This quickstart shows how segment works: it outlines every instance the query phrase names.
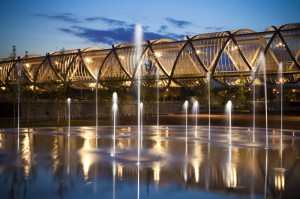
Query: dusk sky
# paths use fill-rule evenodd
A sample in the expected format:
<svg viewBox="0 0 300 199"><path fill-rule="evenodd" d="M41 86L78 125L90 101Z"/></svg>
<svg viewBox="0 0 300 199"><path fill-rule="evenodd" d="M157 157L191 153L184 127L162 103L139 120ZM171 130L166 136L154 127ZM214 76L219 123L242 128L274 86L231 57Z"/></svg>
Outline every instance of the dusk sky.
<svg viewBox="0 0 300 199"><path fill-rule="evenodd" d="M278 0L253 0L247 1L235 0L229 1L219 0L209 1L191 0L187 1L177 0L112 0L108 1L102 0L52 0L48 1L42 0L2 0L0 8L1 17L0 18L1 29L0 34L0 57L8 57L12 50L12 46L15 45L17 49L17 56L23 56L27 50L29 54L35 54L44 55L48 52L58 51L63 48L67 50L83 48L94 46L105 48L111 48L112 44L132 42L135 24L138 23L143 26L145 40L164 38L171 38L175 40L182 40L184 36L207 33L241 29L245 28L257 31L263 31L269 26L277 26L289 23L300 23L300 1Z"/></svg>

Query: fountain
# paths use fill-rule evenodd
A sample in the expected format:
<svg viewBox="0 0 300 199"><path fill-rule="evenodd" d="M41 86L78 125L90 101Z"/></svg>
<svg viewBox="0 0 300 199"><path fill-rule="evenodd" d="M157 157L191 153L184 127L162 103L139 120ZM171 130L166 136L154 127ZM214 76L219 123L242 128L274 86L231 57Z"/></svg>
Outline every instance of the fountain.
<svg viewBox="0 0 300 199"><path fill-rule="evenodd" d="M157 131L159 131L159 110L160 112L159 107L159 71L157 67L156 74L156 80L157 84L156 82L157 92L156 91L157 98Z"/></svg>
<svg viewBox="0 0 300 199"><path fill-rule="evenodd" d="M279 72L278 70L279 75L280 91L280 147L283 148L282 138L283 118L283 82L284 84L282 75L283 69L283 65L282 61L279 65Z"/></svg>
<svg viewBox="0 0 300 199"><path fill-rule="evenodd" d="M95 102L96 100L95 106L96 104L95 109L95 134L97 137L98 127L98 82L99 84L98 80L99 78L99 74L100 70L97 75L95 87Z"/></svg>
<svg viewBox="0 0 300 199"><path fill-rule="evenodd" d="M199 105L198 101L195 101L193 105L193 111L195 115L195 137L197 137L197 131L198 123L197 125L198 117L198 113Z"/></svg>
<svg viewBox="0 0 300 199"><path fill-rule="evenodd" d="M187 99L184 103L185 114L186 128L186 136L185 139L187 143L187 139L188 135L187 136L188 130L187 131L188 127L188 102ZM187 145L186 146L187 148Z"/></svg>
<svg viewBox="0 0 300 199"><path fill-rule="evenodd" d="M140 137L141 141L140 139L141 144L141 148L142 148L143 138L143 105L142 101L140 105L141 113L141 124L140 131L141 139Z"/></svg>
<svg viewBox="0 0 300 199"><path fill-rule="evenodd" d="M116 146L115 142L116 138L116 116L118 108L117 101L117 94L115 91L113 94L113 103L112 108L113 106L112 110L113 108L113 151L112 156L115 156Z"/></svg>
<svg viewBox="0 0 300 199"><path fill-rule="evenodd" d="M137 187L138 185L137 192L137 199L139 199L140 195L140 151L141 145L140 147L141 141L140 143L141 137L141 82L140 78L141 76L140 59L142 55L142 29L141 25L136 25L135 30L135 34L136 54L136 62L137 72L138 92L137 109L138 115L137 113L138 119L138 155L137 168L138 172Z"/></svg>
<svg viewBox="0 0 300 199"><path fill-rule="evenodd" d="M268 125L266 81L266 70L264 58L260 59L261 68L264 72L264 87L266 116L266 129L259 128L260 122L255 123L257 109L259 104L255 104L255 77L260 71L252 71L253 79L253 137L249 127L232 127L232 102L228 101L226 108L227 115L215 115L211 118L211 77L209 71L206 75L207 86L208 124L204 127L199 124L203 121L198 121L200 106L198 101L193 102L193 113L189 116L196 121L188 126L188 101L184 102L183 107L172 104L180 114L165 116L175 120L185 119L184 125L160 125L159 120L166 117L159 114L163 107L159 100L159 84L167 78L162 70L159 78L158 66L156 71L157 115L152 126L144 125L143 116L145 108L141 100L141 80L145 81L141 75L143 59L142 52L142 28L137 24L136 31L136 54L126 60L135 66L135 76L132 81L137 84L138 92L136 104L137 122L136 126L128 121L128 126L117 125L118 109L117 93L112 94L112 110L113 126L101 126L101 139L97 147L98 131L98 76L96 82L96 134L93 126L71 127L71 99L67 99L68 126L63 128L56 127L34 128L30 130L19 128L14 130L15 134L6 129L0 129L0 195L6 198L12 198L10 193L25 193L27 198L35 198L39 197L41 181L46 192L48 187L60 187L48 196L55 198L58 191L65 198L92 198L99 194L106 198L115 198L119 196L130 198L166 198L166 192L168 197L189 198L202 197L206 198L257 197L277 197L276 192L270 194L269 190L274 190L270 167L275 173L275 187L280 187L283 197L296 198L300 193L294 185L300 180L300 173L294 171L298 163L300 148L299 131L293 131L293 136L284 136L286 148L283 148L283 134L291 134L290 130L282 130L282 103L281 107L280 165L274 149L279 138L275 134L271 137L275 144L269 146L268 135ZM16 131L22 140L22 133L27 131L26 140L30 134L33 140L28 148L30 154L25 151L17 155L25 162L19 162L15 167L15 153L11 153L11 148L15 149ZM24 187L21 181L22 176L31 177L30 172L34 172L35 179L30 183L30 189L24 191L19 187ZM214 126L215 120L221 118L228 118L228 125L222 126ZM29 155L35 157L35 167L26 168L26 162ZM66 174L68 182L75 178L74 186L65 188ZM92 144L95 140L94 147L81 147L86 144ZM53 168L52 172L45 172L45 168ZM188 135L188 130L192 130L194 134ZM53 158L44 158L45 153ZM8 184L4 179L13 179ZM95 195L90 196L92 187ZM144 54L149 56L147 47ZM184 50L180 59L186 55ZM265 151L265 158L260 157ZM72 114L76 110L73 105ZM243 186L242 191L237 185ZM55 143L55 151L52 143ZM156 51L156 47L151 50ZM273 150L268 151L269 147Z"/></svg>
<svg viewBox="0 0 300 199"><path fill-rule="evenodd" d="M227 187L229 188L233 188L234 187L232 183L232 147L233 146L229 145L228 152L228 159L227 166L226 170L227 169L226 173L227 173L226 179L227 183Z"/></svg>
<svg viewBox="0 0 300 199"><path fill-rule="evenodd" d="M229 144L230 145L231 145L232 139L232 134L231 123L232 107L232 102L229 100L226 105L226 112L228 116L228 130L229 128L228 132L229 136L228 134Z"/></svg>
<svg viewBox="0 0 300 199"><path fill-rule="evenodd" d="M265 169L264 184L264 198L267 198L267 188L268 174L268 148L266 148L265 153L266 151L265 162Z"/></svg>
<svg viewBox="0 0 300 199"><path fill-rule="evenodd" d="M211 130L210 125L211 120L210 122L211 117L210 112L211 114L211 106L210 91L210 83L211 79L210 74L211 73L207 72L206 77L207 81L207 85L208 99L208 136L210 141L211 136L210 133L211 131L210 128Z"/></svg>
<svg viewBox="0 0 300 199"><path fill-rule="evenodd" d="M70 129L71 123L70 125L71 117L71 100L69 97L67 100L68 114L68 138L70 135Z"/></svg>
<svg viewBox="0 0 300 199"><path fill-rule="evenodd" d="M115 199L115 191L116 193L115 189L116 190L115 186L116 188L116 163L114 159L113 164L113 199Z"/></svg>
<svg viewBox="0 0 300 199"><path fill-rule="evenodd" d="M254 68L252 71L252 85L253 91L252 89L253 105L253 128L252 130L253 142L255 142L255 123L256 117L255 119L256 111L256 105L255 100L256 102L256 98L255 94L256 96L255 81L255 74L256 72Z"/></svg>
<svg viewBox="0 0 300 199"><path fill-rule="evenodd" d="M17 96L17 119L18 117L17 121L18 137L18 147L19 145L19 141L20 143L19 139L20 133L20 98L21 88L20 90L22 75L22 67L21 63L18 64L17 73L17 79L18 77L17 83L18 87Z"/></svg>
<svg viewBox="0 0 300 199"><path fill-rule="evenodd" d="M68 160L67 165L67 174L71 173L70 172L70 168L69 164L70 158L70 129L71 123L70 125L71 115L71 100L69 97L67 100L68 116L68 132L67 136L68 138L67 143L68 141L67 146L67 162Z"/></svg>
<svg viewBox="0 0 300 199"><path fill-rule="evenodd" d="M267 89L267 85L266 70L265 57L263 53L261 53L259 63L260 64L263 71L264 87L265 106L265 124L266 140L266 148L267 150L269 146L268 145L268 104Z"/></svg>

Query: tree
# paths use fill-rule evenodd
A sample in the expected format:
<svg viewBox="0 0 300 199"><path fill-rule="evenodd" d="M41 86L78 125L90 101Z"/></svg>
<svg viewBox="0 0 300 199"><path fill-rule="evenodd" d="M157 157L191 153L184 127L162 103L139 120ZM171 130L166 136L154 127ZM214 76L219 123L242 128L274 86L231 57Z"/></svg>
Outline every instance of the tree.
<svg viewBox="0 0 300 199"><path fill-rule="evenodd" d="M218 102L221 104L219 105L225 106L228 101L230 98L230 94L228 88L224 88L218 91Z"/></svg>
<svg viewBox="0 0 300 199"><path fill-rule="evenodd" d="M14 46L16 45L12 46L12 52L11 52L9 57L12 58L16 58L16 46Z"/></svg>
<svg viewBox="0 0 300 199"><path fill-rule="evenodd" d="M145 106L144 106L148 117L149 110L153 111L155 102L157 100L156 89L159 89L158 81L156 79L156 74L158 69L151 59L147 56L145 60L144 67L144 74L143 72L144 79L143 83L144 83L141 94L142 102L147 102L151 105Z"/></svg>
<svg viewBox="0 0 300 199"><path fill-rule="evenodd" d="M236 90L236 97L239 101L241 105L240 104L240 108L244 108L248 105L250 98L250 93L249 89L245 88L245 82L241 74L240 77L238 80L238 86Z"/></svg>

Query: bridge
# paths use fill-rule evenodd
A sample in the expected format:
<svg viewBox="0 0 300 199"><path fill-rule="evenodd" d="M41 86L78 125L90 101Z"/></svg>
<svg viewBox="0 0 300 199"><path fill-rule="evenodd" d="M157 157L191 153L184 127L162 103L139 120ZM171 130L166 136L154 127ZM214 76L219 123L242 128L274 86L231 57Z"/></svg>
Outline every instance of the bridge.
<svg viewBox="0 0 300 199"><path fill-rule="evenodd" d="M195 35L196 36L187 36L181 41L176 41L169 39L161 39L142 42L142 56L137 58L135 43L113 45L111 49L103 49L99 47L94 47L48 53L44 56L32 55L0 59L0 85L1 91L9 90L14 85L21 83L29 89L36 90L53 90L66 85L76 89L93 89L97 84L99 88L126 87L133 86L137 80L137 71L141 69L141 85L152 87L157 86L162 88L171 87L193 87L207 83L207 74L218 83L230 85L237 85L242 82L249 85L263 83L262 74L265 65L267 77L267 83L271 84L286 83L297 83L300 79L300 24L288 24L278 27L273 26L266 28L265 32L257 32L247 29ZM278 79L279 64L282 63L283 68L282 73L284 78Z"/></svg>

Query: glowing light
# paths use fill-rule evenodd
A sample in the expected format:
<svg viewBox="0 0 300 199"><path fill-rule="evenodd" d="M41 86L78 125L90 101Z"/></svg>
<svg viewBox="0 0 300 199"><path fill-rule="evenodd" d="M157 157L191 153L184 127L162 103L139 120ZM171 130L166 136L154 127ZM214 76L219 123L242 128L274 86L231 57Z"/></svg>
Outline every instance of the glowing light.
<svg viewBox="0 0 300 199"><path fill-rule="evenodd" d="M84 179L87 180L89 176L88 177L89 169L91 164L91 160L90 156L86 155L85 155L82 160L83 168Z"/></svg>
<svg viewBox="0 0 300 199"><path fill-rule="evenodd" d="M161 142L163 141L159 140L156 140L156 144L155 142L153 149L154 147L154 150L161 151L163 150L163 147Z"/></svg>
<svg viewBox="0 0 300 199"><path fill-rule="evenodd" d="M120 164L118 164L117 169L117 174L118 178L122 180L123 172L123 166Z"/></svg>
<svg viewBox="0 0 300 199"><path fill-rule="evenodd" d="M55 136L53 146L53 150L52 154L53 164L54 171L58 170L57 169L57 165L59 165L59 153L58 142L58 138L59 137Z"/></svg>
<svg viewBox="0 0 300 199"><path fill-rule="evenodd" d="M231 187L237 187L237 173L236 168L232 166L231 168L230 177L230 183Z"/></svg>
<svg viewBox="0 0 300 199"><path fill-rule="evenodd" d="M160 180L160 164L161 163L157 162L155 164L154 162L153 169L153 176L154 182L158 183Z"/></svg>
<svg viewBox="0 0 300 199"><path fill-rule="evenodd" d="M30 141L29 134L25 134L25 138L23 140L22 144L23 144L21 152L22 161L24 166L24 174L25 178L29 178L28 177L30 173L31 163L31 154Z"/></svg>
<svg viewBox="0 0 300 199"><path fill-rule="evenodd" d="M167 128L165 132L165 137L169 137L169 130Z"/></svg>
<svg viewBox="0 0 300 199"><path fill-rule="evenodd" d="M121 55L121 56L118 57L122 60L126 59L125 58L125 57Z"/></svg>
<svg viewBox="0 0 300 199"><path fill-rule="evenodd" d="M83 145L83 149L86 150L91 149L91 147L90 138L86 138Z"/></svg>
<svg viewBox="0 0 300 199"><path fill-rule="evenodd" d="M276 44L276 47L279 48L285 47L285 46L282 42L278 42L280 43Z"/></svg>
<svg viewBox="0 0 300 199"><path fill-rule="evenodd" d="M196 54L200 55L199 54L202 52L200 50L196 50Z"/></svg>
<svg viewBox="0 0 300 199"><path fill-rule="evenodd" d="M90 154L88 153L83 153L81 161L83 169L83 171L84 179L87 180L89 176L88 175L90 167L92 162L92 158ZM91 138L87 138L89 137L85 138L84 143L82 149L84 150L88 150L92 148L91 145Z"/></svg>
<svg viewBox="0 0 300 199"><path fill-rule="evenodd" d="M278 190L284 190L285 188L285 181L284 172L276 172L274 179L275 188Z"/></svg>
<svg viewBox="0 0 300 199"><path fill-rule="evenodd" d="M88 64L93 62L91 58L87 57L86 59L85 57L85 62L88 63Z"/></svg>
<svg viewBox="0 0 300 199"><path fill-rule="evenodd" d="M200 168L199 160L198 159L194 159L192 163L194 170L195 182L198 183L200 178L200 173L199 166Z"/></svg>
<svg viewBox="0 0 300 199"><path fill-rule="evenodd" d="M234 45L235 46L232 46L231 50L233 51L238 49L238 46Z"/></svg>
<svg viewBox="0 0 300 199"><path fill-rule="evenodd" d="M3 140L3 136L4 135L0 134L0 149L4 148L3 147L2 140Z"/></svg>
<svg viewBox="0 0 300 199"><path fill-rule="evenodd" d="M28 68L31 66L29 65L31 64L27 63L24 65Z"/></svg>
<svg viewBox="0 0 300 199"><path fill-rule="evenodd" d="M284 83L284 79L282 78L280 78L279 81L279 83L282 83L280 84Z"/></svg>
<svg viewBox="0 0 300 199"><path fill-rule="evenodd" d="M96 85L96 83L89 83L89 87L94 88Z"/></svg>
<svg viewBox="0 0 300 199"><path fill-rule="evenodd" d="M162 57L162 53L158 52L155 52L155 56L158 58Z"/></svg>

